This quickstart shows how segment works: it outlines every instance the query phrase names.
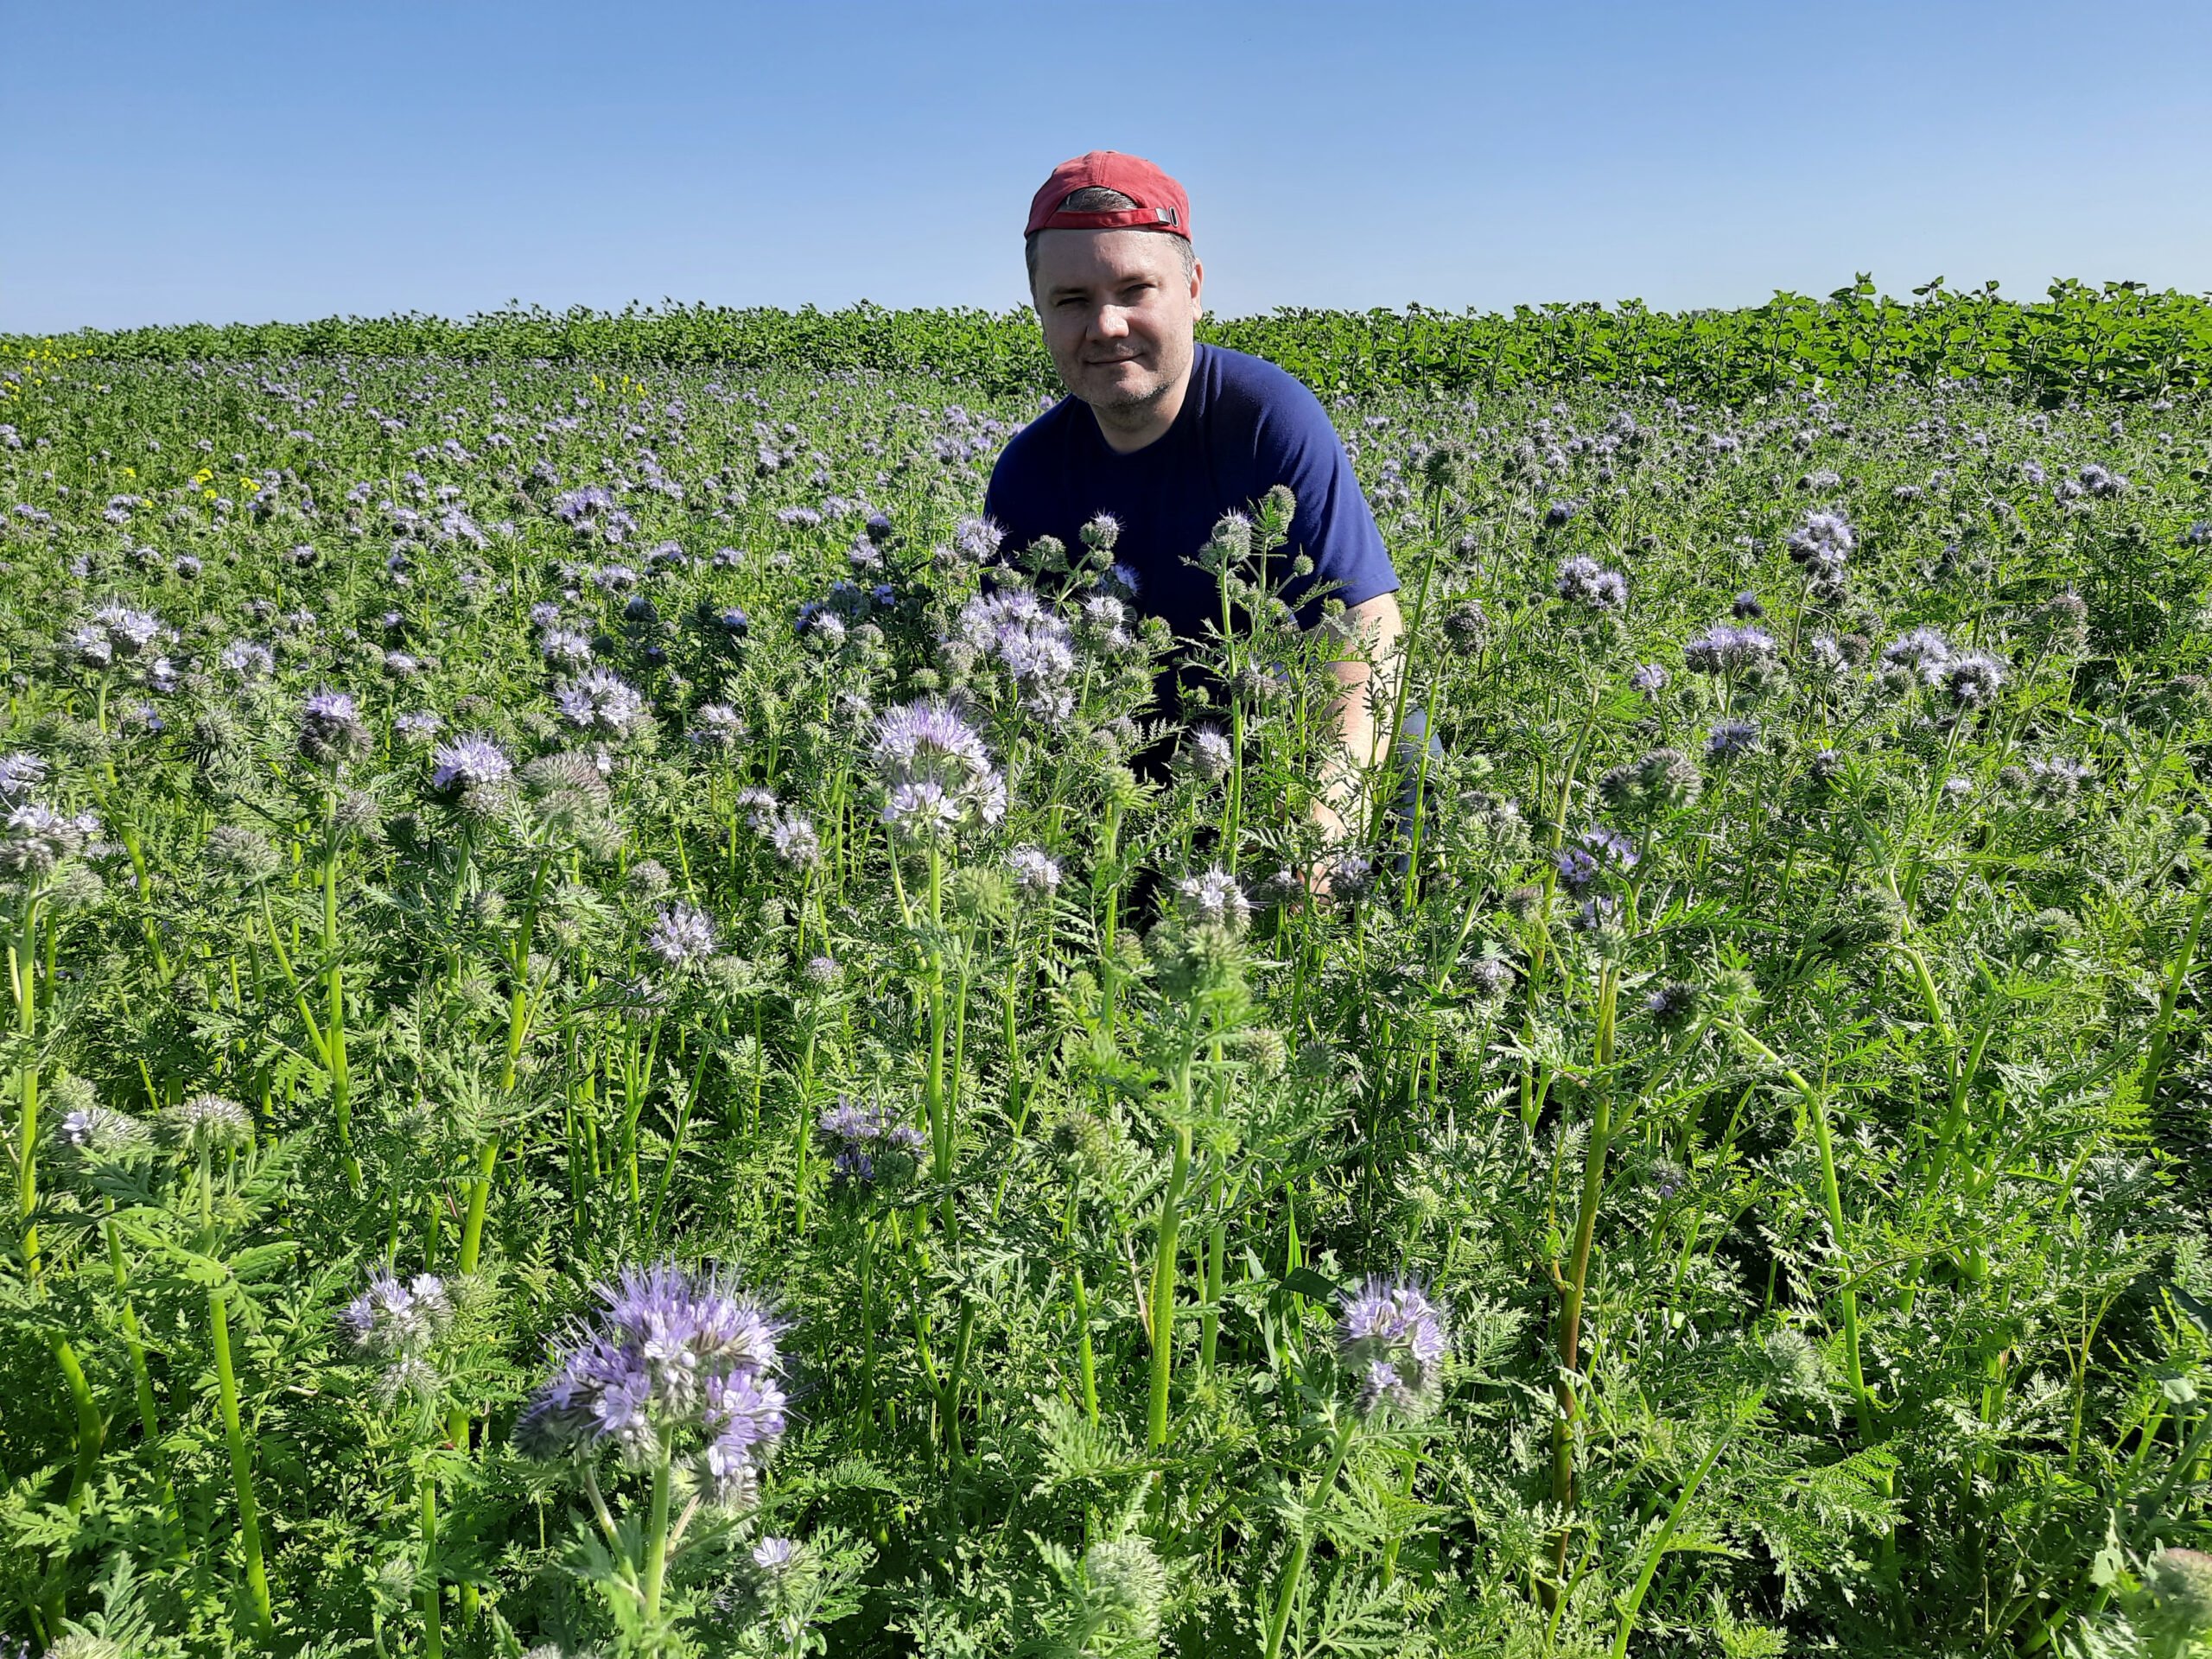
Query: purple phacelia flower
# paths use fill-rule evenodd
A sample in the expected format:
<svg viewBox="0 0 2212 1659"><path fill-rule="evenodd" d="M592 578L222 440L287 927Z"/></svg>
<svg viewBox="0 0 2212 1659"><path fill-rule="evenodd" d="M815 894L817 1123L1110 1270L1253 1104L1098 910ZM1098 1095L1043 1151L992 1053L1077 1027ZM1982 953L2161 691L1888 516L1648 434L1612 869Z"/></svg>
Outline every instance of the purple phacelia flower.
<svg viewBox="0 0 2212 1659"><path fill-rule="evenodd" d="M712 956L717 942L712 920L697 907L680 902L662 909L645 938L645 947L671 969L681 969L702 963Z"/></svg>
<svg viewBox="0 0 2212 1659"><path fill-rule="evenodd" d="M1708 733L1706 751L1708 760L1717 764L1725 763L1757 750L1761 742L1761 727L1755 719L1732 719L1716 723Z"/></svg>
<svg viewBox="0 0 2212 1659"><path fill-rule="evenodd" d="M664 1457L688 1459L710 1501L734 1508L751 1499L759 1471L785 1431L788 1407L780 1385L779 1338L787 1328L762 1302L740 1293L723 1274L664 1263L630 1271L596 1289L602 1310L562 1345L554 1374L526 1405L514 1429L518 1448L533 1457L588 1456L610 1447L631 1467L648 1467Z"/></svg>
<svg viewBox="0 0 2212 1659"><path fill-rule="evenodd" d="M1624 610L1628 596L1625 579L1620 573L1605 569L1587 556L1576 556L1565 560L1559 568L1555 590L1561 599L1604 613L1616 613Z"/></svg>
<svg viewBox="0 0 2212 1659"><path fill-rule="evenodd" d="M1340 1293L1337 1338L1340 1363L1359 1382L1357 1408L1369 1417L1382 1411L1410 1419L1426 1415L1440 1401L1444 1369L1450 1346L1447 1312L1421 1287L1404 1279L1387 1280L1376 1275L1357 1290Z"/></svg>
<svg viewBox="0 0 2212 1659"><path fill-rule="evenodd" d="M512 775L513 765L489 735L479 733L463 735L433 749L431 788L441 793L454 793L466 789L493 787L506 782Z"/></svg>

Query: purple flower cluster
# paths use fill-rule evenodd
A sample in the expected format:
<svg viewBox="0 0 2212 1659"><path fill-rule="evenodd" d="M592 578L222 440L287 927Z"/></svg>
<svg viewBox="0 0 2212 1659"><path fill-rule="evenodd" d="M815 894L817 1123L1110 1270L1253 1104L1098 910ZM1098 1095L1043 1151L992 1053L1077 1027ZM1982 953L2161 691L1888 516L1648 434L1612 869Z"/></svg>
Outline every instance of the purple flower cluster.
<svg viewBox="0 0 2212 1659"><path fill-rule="evenodd" d="M1358 1289L1340 1294L1338 1344L1341 1363L1360 1378L1359 1410L1370 1417L1384 1410L1409 1418L1427 1414L1441 1398L1443 1370L1450 1348L1447 1311L1411 1281L1372 1276Z"/></svg>
<svg viewBox="0 0 2212 1659"><path fill-rule="evenodd" d="M508 781L513 772L512 764L492 738L481 733L466 734L433 748L431 788L436 793L451 797L469 790L494 789Z"/></svg>
<svg viewBox="0 0 2212 1659"><path fill-rule="evenodd" d="M1777 652L1777 641L1762 628L1719 622L1685 643L1683 650L1685 665L1693 671L1715 675L1732 674L1769 660Z"/></svg>
<svg viewBox="0 0 2212 1659"><path fill-rule="evenodd" d="M817 1122L820 1131L840 1147L833 1160L833 1173L840 1182L869 1183L875 1178L875 1157L884 1152L893 1152L918 1160L928 1143L919 1130L898 1122L888 1108L881 1104L861 1106L841 1096L837 1104L823 1112Z"/></svg>
<svg viewBox="0 0 2212 1659"><path fill-rule="evenodd" d="M1625 609L1628 595L1626 580L1620 573L1606 569L1587 556L1574 556L1561 562L1554 589L1561 599L1604 613L1617 613Z"/></svg>
<svg viewBox="0 0 2212 1659"><path fill-rule="evenodd" d="M387 1402L404 1392L427 1396L435 1391L438 1376L428 1356L451 1321L453 1310L442 1279L422 1274L404 1283L390 1273L378 1273L342 1313L340 1320L358 1353L385 1368L379 1389Z"/></svg>
<svg viewBox="0 0 2212 1659"><path fill-rule="evenodd" d="M1025 712L1058 726L1073 715L1074 696L1071 683L1077 665L1072 631L1046 607L1033 590L1009 588L972 598L962 609L954 626L953 639L998 661L1008 671Z"/></svg>
<svg viewBox="0 0 2212 1659"><path fill-rule="evenodd" d="M1059 863L1040 849L1029 843L1015 847L1007 855L1007 863L1017 887L1027 893L1039 896L1048 895L1060 885L1064 875Z"/></svg>
<svg viewBox="0 0 2212 1659"><path fill-rule="evenodd" d="M650 717L645 698L635 687L611 671L594 668L562 685L554 692L554 701L563 718L580 729L607 736L623 736L640 726Z"/></svg>
<svg viewBox="0 0 2212 1659"><path fill-rule="evenodd" d="M1217 866L1199 873L1179 878L1175 883L1176 901L1187 920L1239 930L1249 920L1251 904L1232 874Z"/></svg>
<svg viewBox="0 0 2212 1659"><path fill-rule="evenodd" d="M341 760L366 751L371 736L351 695L327 689L309 695L302 702L300 716L300 747L307 759L315 761Z"/></svg>
<svg viewBox="0 0 2212 1659"><path fill-rule="evenodd" d="M713 922L702 910L680 901L661 910L645 938L645 947L669 969L679 970L702 963L713 955L717 942Z"/></svg>
<svg viewBox="0 0 2212 1659"><path fill-rule="evenodd" d="M1813 582L1832 586L1840 582L1844 575L1847 561L1855 546L1855 533L1847 519L1839 512L1813 512L1785 538L1785 550L1792 561L1806 570Z"/></svg>
<svg viewBox="0 0 2212 1659"><path fill-rule="evenodd" d="M1005 813L1007 792L1002 775L994 767L982 739L961 713L940 701L925 700L893 708L878 721L870 754L886 792L881 820L901 835L921 840L944 836L959 828L996 823Z"/></svg>
<svg viewBox="0 0 2212 1659"><path fill-rule="evenodd" d="M1754 719L1733 719L1717 722L1707 734L1706 750L1707 760L1716 764L1722 764L1758 750L1761 744L1762 732L1759 722Z"/></svg>
<svg viewBox="0 0 2212 1659"><path fill-rule="evenodd" d="M785 1429L787 1402L780 1384L779 1338L786 1327L761 1301L741 1293L724 1274L665 1263L623 1272L617 1283L599 1285L600 1314L563 1345L553 1376L531 1397L515 1425L515 1444L526 1455L537 1458L588 1457L611 1446L631 1468L649 1466L660 1459L690 1458L702 1490L719 1505L741 1508L751 1500L760 1471Z"/></svg>
<svg viewBox="0 0 2212 1659"><path fill-rule="evenodd" d="M1560 881L1572 894L1580 895L1603 874L1625 874L1638 862L1639 853L1629 837L1601 826L1592 826L1554 856Z"/></svg>
<svg viewBox="0 0 2212 1659"><path fill-rule="evenodd" d="M1911 630L1887 645L1880 655L1883 664L1903 670L1915 677L1934 683L1952 657L1951 646L1943 634L1935 627L1924 626Z"/></svg>

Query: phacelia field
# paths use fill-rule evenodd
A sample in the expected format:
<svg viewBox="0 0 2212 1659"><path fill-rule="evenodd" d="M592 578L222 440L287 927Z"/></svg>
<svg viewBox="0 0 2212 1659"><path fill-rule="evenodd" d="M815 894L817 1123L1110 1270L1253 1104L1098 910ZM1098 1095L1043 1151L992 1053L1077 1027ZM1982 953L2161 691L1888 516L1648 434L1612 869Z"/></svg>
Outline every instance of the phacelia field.
<svg viewBox="0 0 2212 1659"><path fill-rule="evenodd" d="M2037 410L1966 384L1780 392L1729 409L1610 391L1342 397L1330 404L1395 557L1410 632L1378 714L1435 734L1374 769L1352 842L1324 847L1309 810L1334 754L1331 627L1293 625L1284 501L1260 500L1192 551L1224 594L1173 722L1153 706L1166 652L1102 521L1076 547L1011 548L977 517L992 458L1040 399L917 378L374 358L168 364L16 356L0 395L0 919L7 941L0 1419L0 1651L66 1655L1050 1655L2180 1653L2212 1624L2212 1252L2205 1231L2206 767L2212 763L2212 410L2200 396Z"/></svg>

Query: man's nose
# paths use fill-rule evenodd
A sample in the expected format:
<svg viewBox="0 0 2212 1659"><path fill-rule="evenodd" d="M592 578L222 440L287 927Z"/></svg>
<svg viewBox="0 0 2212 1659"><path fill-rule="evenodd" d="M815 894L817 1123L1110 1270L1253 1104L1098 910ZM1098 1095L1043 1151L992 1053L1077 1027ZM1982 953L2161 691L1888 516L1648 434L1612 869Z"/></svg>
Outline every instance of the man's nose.
<svg viewBox="0 0 2212 1659"><path fill-rule="evenodd" d="M1109 306L1101 308L1093 322L1094 332L1103 339L1117 339L1124 337L1129 333L1126 315L1122 308Z"/></svg>

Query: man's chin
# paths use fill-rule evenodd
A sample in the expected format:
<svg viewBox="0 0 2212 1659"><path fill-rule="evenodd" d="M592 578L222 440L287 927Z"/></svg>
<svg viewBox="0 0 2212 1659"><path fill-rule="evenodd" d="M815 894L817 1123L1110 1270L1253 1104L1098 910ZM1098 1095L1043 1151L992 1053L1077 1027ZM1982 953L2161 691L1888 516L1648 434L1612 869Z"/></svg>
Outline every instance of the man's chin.
<svg viewBox="0 0 2212 1659"><path fill-rule="evenodd" d="M1158 404L1168 388L1148 376L1139 379L1087 377L1081 395L1083 400L1095 409L1122 413L1135 413Z"/></svg>

